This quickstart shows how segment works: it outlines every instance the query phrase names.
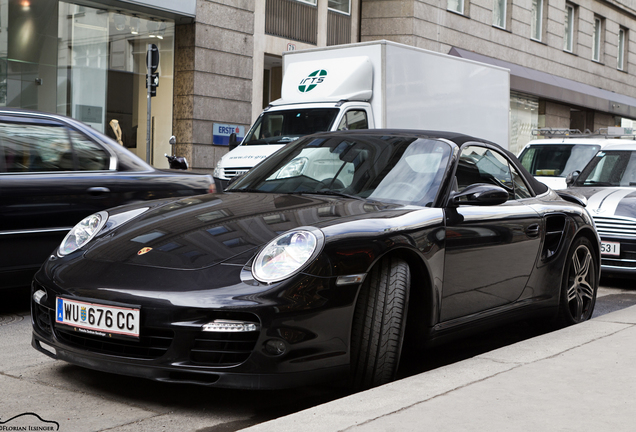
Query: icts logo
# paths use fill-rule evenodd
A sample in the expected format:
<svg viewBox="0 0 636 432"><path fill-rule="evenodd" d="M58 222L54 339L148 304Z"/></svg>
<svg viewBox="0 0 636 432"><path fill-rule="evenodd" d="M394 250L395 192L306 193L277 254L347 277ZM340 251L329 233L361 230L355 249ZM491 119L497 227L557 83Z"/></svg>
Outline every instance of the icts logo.
<svg viewBox="0 0 636 432"><path fill-rule="evenodd" d="M315 88L319 84L323 82L327 75L327 70L316 70L308 75L307 78L302 79L299 84L298 88L300 92L308 92Z"/></svg>

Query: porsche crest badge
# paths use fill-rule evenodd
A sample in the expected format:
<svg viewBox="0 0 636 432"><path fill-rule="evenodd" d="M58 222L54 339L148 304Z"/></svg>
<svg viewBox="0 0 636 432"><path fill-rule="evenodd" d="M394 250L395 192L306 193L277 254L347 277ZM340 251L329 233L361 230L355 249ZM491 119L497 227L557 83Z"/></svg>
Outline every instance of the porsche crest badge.
<svg viewBox="0 0 636 432"><path fill-rule="evenodd" d="M137 255L143 255L151 251L153 249L149 247L145 247L141 249L137 252Z"/></svg>

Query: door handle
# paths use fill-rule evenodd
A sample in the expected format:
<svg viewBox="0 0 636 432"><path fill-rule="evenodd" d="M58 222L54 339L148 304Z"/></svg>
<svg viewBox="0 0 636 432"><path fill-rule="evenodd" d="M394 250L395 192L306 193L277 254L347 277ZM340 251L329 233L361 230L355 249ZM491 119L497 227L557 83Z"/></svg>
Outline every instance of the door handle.
<svg viewBox="0 0 636 432"><path fill-rule="evenodd" d="M531 224L533 225L529 225L526 229L525 232L528 237L535 237L539 236L540 232L540 229L539 224Z"/></svg>
<svg viewBox="0 0 636 432"><path fill-rule="evenodd" d="M109 189L105 187L92 187L88 189L87 190L87 191L89 195L98 197L103 196L110 193Z"/></svg>

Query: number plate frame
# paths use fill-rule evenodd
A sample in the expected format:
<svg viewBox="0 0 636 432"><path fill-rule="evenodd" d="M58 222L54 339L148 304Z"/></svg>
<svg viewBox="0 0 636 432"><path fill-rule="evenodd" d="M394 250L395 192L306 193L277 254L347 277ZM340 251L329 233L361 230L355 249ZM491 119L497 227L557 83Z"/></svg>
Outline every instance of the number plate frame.
<svg viewBox="0 0 636 432"><path fill-rule="evenodd" d="M62 297L56 297L55 320L56 327L60 326L70 328L81 333L109 338L113 338L139 340L140 332L140 308L135 306L106 304Z"/></svg>
<svg viewBox="0 0 636 432"><path fill-rule="evenodd" d="M604 256L620 257L620 242L615 242L601 241L601 255Z"/></svg>

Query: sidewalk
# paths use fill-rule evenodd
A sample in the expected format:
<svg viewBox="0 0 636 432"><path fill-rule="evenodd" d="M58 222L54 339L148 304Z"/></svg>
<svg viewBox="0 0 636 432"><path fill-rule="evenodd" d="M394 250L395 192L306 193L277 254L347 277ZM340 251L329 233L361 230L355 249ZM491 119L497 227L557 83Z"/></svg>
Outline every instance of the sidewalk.
<svg viewBox="0 0 636 432"><path fill-rule="evenodd" d="M356 432L373 431L545 431L635 431L636 424L636 305L565 329L547 334L364 392L359 393L284 417L248 428L243 431L307 432L352 430Z"/></svg>

